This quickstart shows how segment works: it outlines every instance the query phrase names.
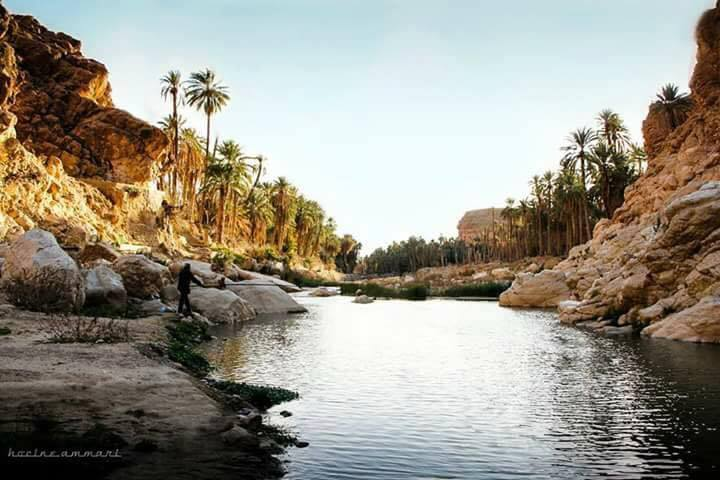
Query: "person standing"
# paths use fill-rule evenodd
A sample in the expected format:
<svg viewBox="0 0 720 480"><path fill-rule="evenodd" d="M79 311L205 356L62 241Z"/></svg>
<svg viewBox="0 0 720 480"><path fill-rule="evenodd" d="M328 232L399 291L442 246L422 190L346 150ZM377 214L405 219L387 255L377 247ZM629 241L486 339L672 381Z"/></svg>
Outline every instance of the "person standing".
<svg viewBox="0 0 720 480"><path fill-rule="evenodd" d="M177 287L180 294L178 309L178 313L187 316L192 316L192 312L190 304L189 297L191 286L191 282L203 287L204 287L203 283L192 274L190 264L186 262L179 274Z"/></svg>

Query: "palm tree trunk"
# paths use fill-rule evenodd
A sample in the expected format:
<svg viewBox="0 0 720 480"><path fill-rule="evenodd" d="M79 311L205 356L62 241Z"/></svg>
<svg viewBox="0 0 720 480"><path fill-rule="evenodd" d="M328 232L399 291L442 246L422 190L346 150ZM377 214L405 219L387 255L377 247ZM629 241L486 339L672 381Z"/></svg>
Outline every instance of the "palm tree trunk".
<svg viewBox="0 0 720 480"><path fill-rule="evenodd" d="M207 114L206 135L206 157L205 155L206 162L209 161L210 156L209 151L210 153L209 141L210 143L210 130L211 118L211 114Z"/></svg>
<svg viewBox="0 0 720 480"><path fill-rule="evenodd" d="M224 226L225 210L225 204L226 196L224 187L221 188L218 194L219 196L219 202L216 214L216 219L217 241L220 245L223 241Z"/></svg>

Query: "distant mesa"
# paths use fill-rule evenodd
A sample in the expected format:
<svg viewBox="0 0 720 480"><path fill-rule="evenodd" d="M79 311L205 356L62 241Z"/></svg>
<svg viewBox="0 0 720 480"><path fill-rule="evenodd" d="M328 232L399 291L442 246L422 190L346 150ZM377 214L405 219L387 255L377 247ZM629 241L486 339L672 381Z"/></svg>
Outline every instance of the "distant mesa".
<svg viewBox="0 0 720 480"><path fill-rule="evenodd" d="M469 242L482 237L483 230L492 226L494 215L496 220L500 213L501 209L497 208L486 208L473 210L466 212L458 223L458 236L461 240Z"/></svg>

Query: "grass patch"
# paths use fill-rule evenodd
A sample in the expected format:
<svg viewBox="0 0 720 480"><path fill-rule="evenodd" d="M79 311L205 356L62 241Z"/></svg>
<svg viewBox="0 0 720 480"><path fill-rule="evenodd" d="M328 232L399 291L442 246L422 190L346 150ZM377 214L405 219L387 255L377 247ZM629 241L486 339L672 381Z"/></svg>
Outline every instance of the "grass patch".
<svg viewBox="0 0 720 480"><path fill-rule="evenodd" d="M168 356L171 360L181 364L196 375L203 377L207 375L213 368L207 359L201 354L197 352L195 347L204 341L210 339L205 325L197 322L183 322L175 325L170 325L165 328L168 330Z"/></svg>
<svg viewBox="0 0 720 480"><path fill-rule="evenodd" d="M508 282L484 282L486 283L461 285L438 290L437 292L433 291L433 296L452 297L482 297L497 298L512 285Z"/></svg>
<svg viewBox="0 0 720 480"><path fill-rule="evenodd" d="M220 391L227 394L234 395L238 395L257 408L264 411L276 405L299 398L299 394L297 392L278 387L240 383L229 381L212 381L210 385Z"/></svg>
<svg viewBox="0 0 720 480"><path fill-rule="evenodd" d="M375 297L414 300L425 300L429 295L429 290L427 286L423 284L408 284L398 289L384 287L373 283L359 284L361 283L340 283L341 295L354 296L359 289L366 295L370 297Z"/></svg>
<svg viewBox="0 0 720 480"><path fill-rule="evenodd" d="M6 327L0 327L0 336L9 335L12 333L10 329Z"/></svg>
<svg viewBox="0 0 720 480"><path fill-rule="evenodd" d="M337 287L341 285L339 282L335 282L315 279L304 276L302 274L288 270L280 277L285 281L292 283L300 287L318 288L319 287Z"/></svg>

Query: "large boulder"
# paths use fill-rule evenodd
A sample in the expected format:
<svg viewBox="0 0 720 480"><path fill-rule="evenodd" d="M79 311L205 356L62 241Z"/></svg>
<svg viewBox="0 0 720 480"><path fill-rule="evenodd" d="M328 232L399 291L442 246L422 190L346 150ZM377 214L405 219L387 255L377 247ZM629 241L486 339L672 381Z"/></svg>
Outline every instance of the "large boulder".
<svg viewBox="0 0 720 480"><path fill-rule="evenodd" d="M245 281L238 285L230 285L226 288L231 291L251 305L257 314L274 314L297 313L307 312L306 308L299 304L287 293L280 288L274 285L268 285L262 280Z"/></svg>
<svg viewBox="0 0 720 480"><path fill-rule="evenodd" d="M122 277L111 269L104 265L99 265L84 272L85 282L85 305L94 307L107 305L117 309L122 309L126 307L127 303L127 293L123 284Z"/></svg>
<svg viewBox="0 0 720 480"><path fill-rule="evenodd" d="M291 293L296 293L302 291L302 289L296 285L272 276L262 274L245 270L239 270L237 273L239 278L243 280L261 280L267 283L276 285L286 292Z"/></svg>
<svg viewBox="0 0 720 480"><path fill-rule="evenodd" d="M34 228L18 238L10 247L5 258L0 286L4 289L11 301L17 305L30 309L46 311L73 311L82 307L85 299L84 281L81 271L73 260L58 244L53 235L46 231Z"/></svg>
<svg viewBox="0 0 720 480"><path fill-rule="evenodd" d="M510 269L506 268L496 268L491 271L491 274L495 280L500 281L512 281L517 277Z"/></svg>
<svg viewBox="0 0 720 480"><path fill-rule="evenodd" d="M720 343L720 296L711 296L703 299L697 304L689 308L669 316L664 319L650 325L643 330L642 334L651 337L702 343Z"/></svg>
<svg viewBox="0 0 720 480"><path fill-rule="evenodd" d="M255 318L256 313L252 305L248 302L229 290L223 290L212 288L193 287L189 296L190 303L193 310L199 312L210 321L214 323L240 323ZM177 302L179 294L176 288L172 285L167 285L162 291L162 297L165 302L169 304Z"/></svg>
<svg viewBox="0 0 720 480"><path fill-rule="evenodd" d="M324 287L319 287L310 292L310 296L315 297L320 297L322 298L336 296L340 293L335 289Z"/></svg>
<svg viewBox="0 0 720 480"><path fill-rule="evenodd" d="M572 299L572 293L566 282L565 274L558 271L546 270L538 274L533 274L525 273L519 274L509 290L505 291L500 297L500 305L509 307L548 308L558 307L561 302Z"/></svg>
<svg viewBox="0 0 720 480"><path fill-rule="evenodd" d="M176 278L184 266L186 264L190 264L192 273L206 285L217 285L226 280L223 274L213 271L211 263L194 260L189 260L179 260L170 264L169 269L172 275Z"/></svg>
<svg viewBox="0 0 720 480"><path fill-rule="evenodd" d="M171 280L168 268L150 260L146 257L142 255L128 255L120 258L113 264L112 269L122 276L124 286L129 296L140 298L150 298L159 294L163 287Z"/></svg>

